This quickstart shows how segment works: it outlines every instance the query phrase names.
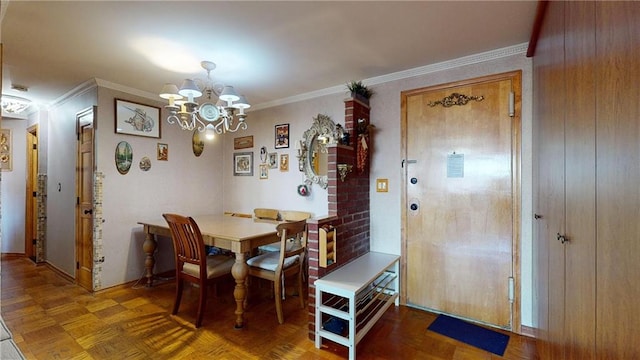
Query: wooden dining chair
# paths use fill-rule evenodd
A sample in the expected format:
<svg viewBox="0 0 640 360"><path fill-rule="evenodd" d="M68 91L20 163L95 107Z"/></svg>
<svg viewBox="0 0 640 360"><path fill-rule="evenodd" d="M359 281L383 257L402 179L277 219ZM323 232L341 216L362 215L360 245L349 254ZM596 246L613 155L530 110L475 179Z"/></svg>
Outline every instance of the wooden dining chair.
<svg viewBox="0 0 640 360"><path fill-rule="evenodd" d="M220 280L229 277L234 262L233 258L223 255L207 256L202 235L198 226L194 219L176 214L162 214L170 228L174 247L176 268L176 294L172 314L177 315L180 304L185 281L199 285L199 300L195 327L199 329L201 325L209 286L214 285Z"/></svg>
<svg viewBox="0 0 640 360"><path fill-rule="evenodd" d="M312 217L310 212L300 211L292 211L286 210L288 211L280 211L280 215L282 220L285 221L297 221L306 220Z"/></svg>
<svg viewBox="0 0 640 360"><path fill-rule="evenodd" d="M259 219L270 220L278 220L279 216L279 212L277 209L261 208L255 208L254 210L254 214L255 218Z"/></svg>
<svg viewBox="0 0 640 360"><path fill-rule="evenodd" d="M304 220L311 218L311 213L302 211L279 211L281 221L294 222ZM259 253L279 251L280 247L280 243L278 242L260 246L259 249ZM292 245L291 241L288 245Z"/></svg>
<svg viewBox="0 0 640 360"><path fill-rule="evenodd" d="M267 220L271 220L275 221L279 220L279 212L277 209L261 208L254 208L254 215L256 219ZM266 252L275 251L279 251L279 241L271 244L262 245L258 247L258 253L260 254Z"/></svg>
<svg viewBox="0 0 640 360"><path fill-rule="evenodd" d="M278 224L276 228L280 241L280 251L276 252L268 252L264 254L253 257L247 260L247 264L249 267L249 276L260 278L273 282L273 289L276 307L277 317L280 324L284 324L284 319L282 309L282 298L280 294L284 288L284 279L297 274L298 290L298 294L301 308L305 309L303 286L303 268L307 239L307 229L306 220L296 222L287 222ZM298 245L293 247L287 245L288 239L294 237L294 243Z"/></svg>

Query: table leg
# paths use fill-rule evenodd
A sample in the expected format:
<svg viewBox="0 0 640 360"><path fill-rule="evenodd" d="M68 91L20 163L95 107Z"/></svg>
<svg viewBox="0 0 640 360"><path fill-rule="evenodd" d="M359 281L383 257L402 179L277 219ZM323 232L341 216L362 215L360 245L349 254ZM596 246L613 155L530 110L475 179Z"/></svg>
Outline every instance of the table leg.
<svg viewBox="0 0 640 360"><path fill-rule="evenodd" d="M242 328L244 324L244 319L243 317L246 297L247 295L245 282L248 275L248 267L245 260L245 254L240 252L235 253L236 259L232 269L232 274L236 282L236 285L234 291L234 296L236 303L236 321L235 328Z"/></svg>
<svg viewBox="0 0 640 360"><path fill-rule="evenodd" d="M146 255L145 264L145 277L147 278L147 282L146 286L151 288L153 279L153 270L155 263L154 253L157 247L157 243L154 235L146 231L145 234L146 234L145 239L143 243L143 250Z"/></svg>

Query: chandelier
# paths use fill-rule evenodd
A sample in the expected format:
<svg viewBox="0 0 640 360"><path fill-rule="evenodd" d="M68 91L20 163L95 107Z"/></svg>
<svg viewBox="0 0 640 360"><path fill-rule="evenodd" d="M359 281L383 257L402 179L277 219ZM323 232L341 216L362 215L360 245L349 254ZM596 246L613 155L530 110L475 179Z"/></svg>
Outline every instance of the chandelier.
<svg viewBox="0 0 640 360"><path fill-rule="evenodd" d="M216 64L209 61L202 61L201 65L207 72L207 79L202 85L202 90L193 79L185 79L179 90L175 84L165 84L159 96L169 102L165 107L170 113L167 118L168 124L177 124L183 130L192 131L196 129L200 132L205 132L207 138L211 138L216 134L222 134L226 132L234 132L247 129L245 109L251 107L243 95L238 95L232 86L226 86L212 82L210 72L216 68ZM203 97L200 104L194 99Z"/></svg>

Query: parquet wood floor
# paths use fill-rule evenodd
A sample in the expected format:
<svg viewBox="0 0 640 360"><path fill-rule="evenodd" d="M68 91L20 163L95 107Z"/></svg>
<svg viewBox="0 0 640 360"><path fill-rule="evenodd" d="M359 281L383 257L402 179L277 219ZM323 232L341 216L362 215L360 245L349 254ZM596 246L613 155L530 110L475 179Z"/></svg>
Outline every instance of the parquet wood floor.
<svg viewBox="0 0 640 360"><path fill-rule="evenodd" d="M285 325L278 325L274 303L264 286L262 291L255 290L246 313L246 327L242 330L233 330L235 303L230 291L222 287L218 296L210 295L202 327L196 331L193 324L196 311L197 289L187 288L183 296L182 306L177 316L170 315L174 292L174 282L167 281L151 288L135 287L129 284L91 294L62 278L46 266L36 266L27 258L3 257L1 267L1 313L19 347L28 359L317 359L326 360L347 358L346 348L336 345L317 350L308 336L308 321L307 310L301 310L297 300L290 296L284 302ZM357 347L357 359L498 359L499 357L426 330L437 315L402 306L389 309ZM535 339L511 334L511 339L503 359L538 359Z"/></svg>

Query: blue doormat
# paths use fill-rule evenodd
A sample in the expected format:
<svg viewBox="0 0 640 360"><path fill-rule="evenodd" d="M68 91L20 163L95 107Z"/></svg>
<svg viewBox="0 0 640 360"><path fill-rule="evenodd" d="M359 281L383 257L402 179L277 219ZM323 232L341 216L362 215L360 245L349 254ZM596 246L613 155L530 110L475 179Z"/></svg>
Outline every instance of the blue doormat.
<svg viewBox="0 0 640 360"><path fill-rule="evenodd" d="M428 328L430 330L476 347L495 354L502 356L506 349L509 340L509 336L504 334L445 315L440 314Z"/></svg>

